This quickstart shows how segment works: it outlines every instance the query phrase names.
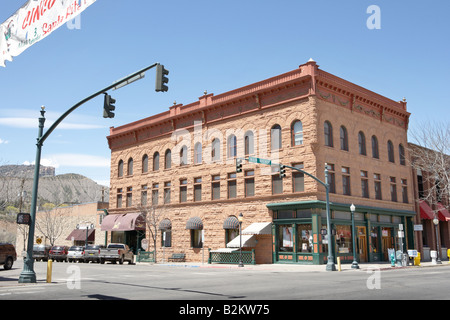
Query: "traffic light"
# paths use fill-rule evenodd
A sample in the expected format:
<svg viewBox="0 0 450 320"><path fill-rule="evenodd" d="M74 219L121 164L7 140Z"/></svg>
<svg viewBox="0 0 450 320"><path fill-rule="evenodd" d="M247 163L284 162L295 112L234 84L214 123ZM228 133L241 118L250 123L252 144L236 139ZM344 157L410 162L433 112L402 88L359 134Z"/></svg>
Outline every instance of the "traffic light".
<svg viewBox="0 0 450 320"><path fill-rule="evenodd" d="M156 67L156 78L155 91L159 92L163 91L164 92L168 91L168 86L166 85L169 81L168 77L167 76L169 73L169 71L165 69L163 65L157 64Z"/></svg>
<svg viewBox="0 0 450 320"><path fill-rule="evenodd" d="M286 176L286 172L285 165L281 165L280 163L279 168L280 179L281 178L285 178Z"/></svg>
<svg viewBox="0 0 450 320"><path fill-rule="evenodd" d="M242 159L240 158L236 158L236 172L238 173L242 172Z"/></svg>
<svg viewBox="0 0 450 320"><path fill-rule="evenodd" d="M114 111L115 110L115 106L113 104L117 101L114 99L109 95L105 93L104 102L104 108L103 117L106 118L114 118L115 114L111 111Z"/></svg>

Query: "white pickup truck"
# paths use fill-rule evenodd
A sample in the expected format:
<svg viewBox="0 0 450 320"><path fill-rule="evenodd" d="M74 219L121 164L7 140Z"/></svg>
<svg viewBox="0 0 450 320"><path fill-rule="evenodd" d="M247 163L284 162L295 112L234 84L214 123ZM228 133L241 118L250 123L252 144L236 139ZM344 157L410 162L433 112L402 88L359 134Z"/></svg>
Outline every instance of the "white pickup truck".
<svg viewBox="0 0 450 320"><path fill-rule="evenodd" d="M134 263L134 254L126 244L118 243L109 243L106 248L100 249L99 256L100 263L103 264L107 261L110 261L114 263L119 262L119 264L123 264L124 261L128 261L129 265Z"/></svg>

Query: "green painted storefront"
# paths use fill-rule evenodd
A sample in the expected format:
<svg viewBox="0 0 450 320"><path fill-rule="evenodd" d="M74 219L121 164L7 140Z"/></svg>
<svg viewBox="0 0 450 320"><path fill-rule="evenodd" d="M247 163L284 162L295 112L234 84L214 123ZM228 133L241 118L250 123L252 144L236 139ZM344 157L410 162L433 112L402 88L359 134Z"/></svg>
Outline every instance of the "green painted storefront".
<svg viewBox="0 0 450 320"><path fill-rule="evenodd" d="M273 263L326 264L328 253L326 206L324 201L315 200L309 201L278 203L267 204L267 208L272 210L273 216L272 234L273 238ZM397 210L357 205L354 216L355 224L355 234L356 254L358 262L373 262L388 261L388 248L398 249L400 241L398 237L399 225L404 225L403 250L414 249L413 224L414 211ZM350 209L351 204L337 203L330 203L330 209L332 237L332 248L335 264L338 256L342 263L353 262L352 220Z"/></svg>

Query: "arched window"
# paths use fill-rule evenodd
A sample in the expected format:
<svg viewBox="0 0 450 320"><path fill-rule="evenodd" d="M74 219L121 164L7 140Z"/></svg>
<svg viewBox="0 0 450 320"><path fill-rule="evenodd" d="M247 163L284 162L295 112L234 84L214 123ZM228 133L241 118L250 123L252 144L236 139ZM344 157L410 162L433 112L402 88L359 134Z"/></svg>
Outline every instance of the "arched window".
<svg viewBox="0 0 450 320"><path fill-rule="evenodd" d="M358 134L359 153L359 154L363 155L367 155L366 149L366 145L365 136L363 132L361 130Z"/></svg>
<svg viewBox="0 0 450 320"><path fill-rule="evenodd" d="M129 175L133 175L133 158L130 158L128 161L127 170L127 174Z"/></svg>
<svg viewBox="0 0 450 320"><path fill-rule="evenodd" d="M282 145L281 128L281 126L277 124L271 128L271 149L272 151L281 149Z"/></svg>
<svg viewBox="0 0 450 320"><path fill-rule="evenodd" d="M123 164L124 164L123 160L120 160L118 164L118 177L123 177Z"/></svg>
<svg viewBox="0 0 450 320"><path fill-rule="evenodd" d="M211 157L212 161L219 161L220 159L220 139L216 138L214 138L213 142L212 140Z"/></svg>
<svg viewBox="0 0 450 320"><path fill-rule="evenodd" d="M202 162L202 144L199 142L197 142L194 147L194 164L201 164Z"/></svg>
<svg viewBox="0 0 450 320"><path fill-rule="evenodd" d="M346 127L342 126L340 128L340 149L343 150L347 151L349 150L348 143L348 135Z"/></svg>
<svg viewBox="0 0 450 320"><path fill-rule="evenodd" d="M186 165L188 160L187 155L187 148L184 144L184 147L183 145L180 151L180 165Z"/></svg>
<svg viewBox="0 0 450 320"><path fill-rule="evenodd" d="M326 146L333 147L333 129L331 124L329 121L325 121L324 126L325 145Z"/></svg>
<svg viewBox="0 0 450 320"><path fill-rule="evenodd" d="M142 159L142 173L144 173L148 172L148 156L149 155L145 154Z"/></svg>
<svg viewBox="0 0 450 320"><path fill-rule="evenodd" d="M170 169L171 167L171 161L172 163L171 156L171 150L169 149L168 148L165 152L165 159L164 166L165 164L165 169Z"/></svg>
<svg viewBox="0 0 450 320"><path fill-rule="evenodd" d="M298 120L294 121L291 127L291 140L292 146L302 145L303 143L303 129L302 122Z"/></svg>
<svg viewBox="0 0 450 320"><path fill-rule="evenodd" d="M400 165L406 165L405 150L402 144L399 144L399 157Z"/></svg>
<svg viewBox="0 0 450 320"><path fill-rule="evenodd" d="M374 134L371 139L372 145L372 157L378 159L379 159L379 153L378 140L376 136Z"/></svg>
<svg viewBox="0 0 450 320"><path fill-rule="evenodd" d="M246 132L244 136L244 147L245 155L254 154L254 136L253 132L249 130L249 131Z"/></svg>
<svg viewBox="0 0 450 320"><path fill-rule="evenodd" d="M394 153L394 149L393 144L391 140L389 140L387 144L388 154L388 160L393 163L395 162Z"/></svg>
<svg viewBox="0 0 450 320"><path fill-rule="evenodd" d="M158 171L159 169L159 161L160 159L159 152L155 152L153 156L153 171Z"/></svg>
<svg viewBox="0 0 450 320"><path fill-rule="evenodd" d="M229 158L233 158L237 156L237 141L236 136L232 134L228 137L227 146L227 157Z"/></svg>

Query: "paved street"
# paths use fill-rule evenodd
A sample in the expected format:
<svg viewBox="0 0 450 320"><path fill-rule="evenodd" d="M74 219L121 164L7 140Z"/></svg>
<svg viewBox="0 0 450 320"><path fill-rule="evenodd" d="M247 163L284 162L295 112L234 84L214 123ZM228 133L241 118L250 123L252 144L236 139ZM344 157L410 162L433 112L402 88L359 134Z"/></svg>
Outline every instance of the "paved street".
<svg viewBox="0 0 450 320"><path fill-rule="evenodd" d="M347 264L342 272L324 272L325 266L295 266L277 265L247 266L241 269L234 266L191 264L154 265L150 264L122 265L105 264L53 263L52 284L47 284L45 280L47 264L43 262L34 263L38 280L37 284L18 284L17 280L22 270L22 261L18 260L12 270L6 271L2 269L0 273L0 300L28 299L47 300L111 300L115 299L178 300L226 300L230 301L249 300L331 299L336 300L369 299L449 299L450 276L450 264L444 262L442 266L424 267L414 267L389 269L388 265L381 265L382 269L371 270L368 265L361 265L361 270L351 270Z"/></svg>

